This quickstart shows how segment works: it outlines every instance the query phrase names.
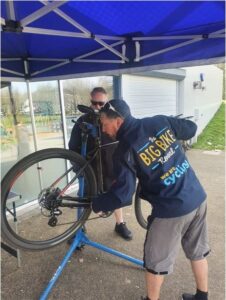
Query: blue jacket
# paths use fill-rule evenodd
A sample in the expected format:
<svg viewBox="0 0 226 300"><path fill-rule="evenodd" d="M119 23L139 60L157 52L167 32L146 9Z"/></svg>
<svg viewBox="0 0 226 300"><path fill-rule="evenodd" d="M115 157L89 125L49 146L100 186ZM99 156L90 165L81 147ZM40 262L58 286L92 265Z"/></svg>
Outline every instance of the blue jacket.
<svg viewBox="0 0 226 300"><path fill-rule="evenodd" d="M158 116L141 119L136 119L130 116L125 119L117 134L117 138L119 143L113 157L115 177L115 181L108 192L101 195L93 200L93 208L94 212L103 211L110 211L131 204L136 185L136 178L138 178L141 185L141 197L147 200L151 203L153 216L161 218L167 218L183 216L189 213L198 207L205 200L206 195L187 158L184 153L178 140L186 140L192 138L195 134L197 127L192 121L159 115Z"/></svg>

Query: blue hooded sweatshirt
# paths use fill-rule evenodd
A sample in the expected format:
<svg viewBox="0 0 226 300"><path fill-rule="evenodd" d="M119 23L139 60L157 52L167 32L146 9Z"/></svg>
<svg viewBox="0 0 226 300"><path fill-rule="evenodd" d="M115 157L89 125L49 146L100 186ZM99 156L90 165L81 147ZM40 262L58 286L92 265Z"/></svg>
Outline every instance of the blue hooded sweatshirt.
<svg viewBox="0 0 226 300"><path fill-rule="evenodd" d="M189 120L181 119L161 115L142 119L136 119L131 116L126 118L117 133L117 139L119 143L113 157L115 180L108 192L101 195L94 199L92 204L94 212L103 211L110 211L124 206L131 205L136 186L136 178L138 178L141 186L140 196L148 201L152 206L152 213L153 217L166 218L179 217L187 214L199 207L206 197L206 195L188 160L183 151L179 140L186 140L192 138L195 134L197 127L195 123Z"/></svg>

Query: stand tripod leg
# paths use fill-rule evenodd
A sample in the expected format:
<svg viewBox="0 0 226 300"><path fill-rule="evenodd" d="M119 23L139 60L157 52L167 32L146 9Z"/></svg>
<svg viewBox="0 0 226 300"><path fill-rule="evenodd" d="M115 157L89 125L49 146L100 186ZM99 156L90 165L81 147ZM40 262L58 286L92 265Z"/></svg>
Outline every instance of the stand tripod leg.
<svg viewBox="0 0 226 300"><path fill-rule="evenodd" d="M121 258L129 261L133 263L143 267L143 261L137 259L125 254L111 248L105 246L101 244L94 242L90 240L86 237L84 237L83 240L84 243L91 246L106 252L113 255L117 256Z"/></svg>
<svg viewBox="0 0 226 300"><path fill-rule="evenodd" d="M81 242L83 233L82 230L79 230L75 237L73 242L67 253L61 263L53 276L49 282L47 287L41 295L39 299L39 300L43 300L47 299L48 296L55 283L61 274L63 270L71 256L74 252L76 248Z"/></svg>
<svg viewBox="0 0 226 300"><path fill-rule="evenodd" d="M75 250L80 244L86 244L92 246L96 248L124 259L143 267L143 261L137 259L120 252L113 249L105 246L103 245L89 240L82 230L81 228L76 235L72 244L69 250L62 261L57 270L50 281L47 287L41 295L39 299L39 300L43 300L47 299L48 296L55 283L61 274L68 261Z"/></svg>

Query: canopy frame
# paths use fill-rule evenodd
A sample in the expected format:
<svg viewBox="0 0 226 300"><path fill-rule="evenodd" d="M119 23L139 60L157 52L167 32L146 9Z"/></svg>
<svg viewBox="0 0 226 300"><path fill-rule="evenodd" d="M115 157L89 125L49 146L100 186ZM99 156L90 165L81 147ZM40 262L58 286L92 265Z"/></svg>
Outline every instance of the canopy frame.
<svg viewBox="0 0 226 300"><path fill-rule="evenodd" d="M113 76L115 72L122 73L123 70L127 72L133 69L133 63L140 62L164 53L168 53L173 50L177 49L208 39L225 39L225 28L220 29L207 34L195 34L151 36L127 36L105 35L92 32L85 27L59 8L70 0L53 1L51 2L42 0L38 1L44 6L24 17L20 20L16 20L16 14L14 4L14 0L6 0L6 11L7 19L1 18L1 30L4 32L16 32L21 33L65 37L79 39L90 39L100 45L100 48L81 54L72 58L32 57L20 58L4 57L1 62L20 61L24 64L24 73L14 70L12 66L4 67L0 67L1 71L18 76L14 80L28 80L37 81L38 79L33 77L55 69L59 69L67 65L77 63L104 64L124 64L128 63L128 68L120 68L110 71ZM33 22L50 13L54 13L59 17L74 27L75 31L49 29L38 27L28 26ZM153 42L158 41L169 41L172 40L186 40L171 46L147 53L143 53L143 43L149 41ZM28 72L31 69L29 65L32 61L49 62L48 66L42 66L38 71L37 69L33 72ZM91 56L106 51L114 54L117 58L94 58ZM132 45L134 51L134 55L127 56L127 45ZM213 62L218 61L222 62L223 57L217 57L209 61ZM161 69L169 67L170 63L161 64ZM149 66L149 70L156 68L159 64L154 64ZM57 79L68 77L68 75L54 77ZM4 80L11 78L2 76ZM171 63L175 66L181 63ZM140 71L138 66L135 71ZM121 51L118 50L121 45ZM145 66L139 68L145 69ZM40 77L41 80L46 77ZM82 73L83 77L86 73ZM103 72L108 74L108 71ZM98 74L102 73L100 70ZM92 74L95 72L88 72ZM114 43L108 42L115 41ZM196 60L200 62L202 60Z"/></svg>

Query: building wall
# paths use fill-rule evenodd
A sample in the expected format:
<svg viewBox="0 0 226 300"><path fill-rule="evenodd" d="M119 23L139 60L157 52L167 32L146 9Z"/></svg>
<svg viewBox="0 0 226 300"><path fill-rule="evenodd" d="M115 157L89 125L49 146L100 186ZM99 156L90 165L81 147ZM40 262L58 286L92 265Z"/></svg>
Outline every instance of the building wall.
<svg viewBox="0 0 226 300"><path fill-rule="evenodd" d="M213 65L206 66L200 66L185 68L184 69L186 72L186 76L184 80L181 94L182 98L180 101L184 102L181 105L184 116L194 115L194 121L197 123L198 127L197 135L199 135L203 130L212 118L218 109L221 103L222 99L223 77L223 72L217 67ZM203 75L203 80L201 88L194 88L192 83L200 81L200 76L201 72Z"/></svg>
<svg viewBox="0 0 226 300"><path fill-rule="evenodd" d="M122 75L122 96L124 100L128 103L131 109L132 115L138 118L153 116L158 114L171 115L177 115L177 81L173 79L159 78L149 77L145 76L127 75Z"/></svg>
<svg viewBox="0 0 226 300"><path fill-rule="evenodd" d="M223 71L214 65L202 66L190 67L182 69L177 69L165 70L135 74L133 75L122 75L121 90L122 88L122 96L130 105L133 115L140 118L157 114L173 115L182 113L184 117L189 116L193 116L192 120L196 122L198 126L197 136L192 140L195 141L197 137L207 125L218 109L222 100L223 78ZM197 88L192 87L195 81L198 85ZM203 81L200 83L200 76L201 72Z"/></svg>

